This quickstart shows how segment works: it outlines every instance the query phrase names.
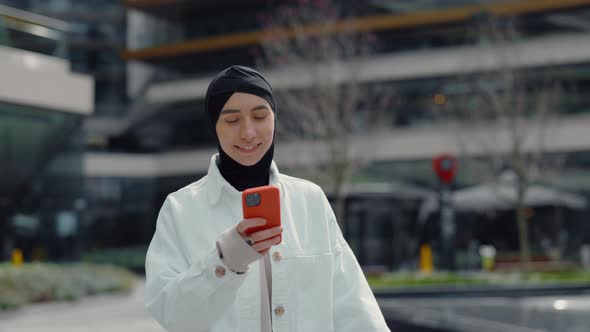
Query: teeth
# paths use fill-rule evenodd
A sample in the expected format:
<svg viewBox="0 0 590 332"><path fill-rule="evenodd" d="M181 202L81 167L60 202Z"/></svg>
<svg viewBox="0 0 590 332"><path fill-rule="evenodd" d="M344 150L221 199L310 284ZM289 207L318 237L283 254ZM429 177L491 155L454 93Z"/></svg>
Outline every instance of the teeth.
<svg viewBox="0 0 590 332"><path fill-rule="evenodd" d="M255 148L257 146L247 146L245 147L240 147L241 149L246 150L251 150Z"/></svg>

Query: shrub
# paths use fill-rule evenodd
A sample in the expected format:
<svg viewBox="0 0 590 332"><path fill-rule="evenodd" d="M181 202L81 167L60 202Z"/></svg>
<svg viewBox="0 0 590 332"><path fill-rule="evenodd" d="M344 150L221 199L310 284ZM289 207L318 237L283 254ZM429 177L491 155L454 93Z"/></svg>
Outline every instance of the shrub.
<svg viewBox="0 0 590 332"><path fill-rule="evenodd" d="M52 264L32 263L17 267L4 264L0 266L0 310L15 309L27 303L50 301L74 301L84 296L103 293L130 291L134 285L136 278L134 274L123 268L106 265L80 264Z"/></svg>

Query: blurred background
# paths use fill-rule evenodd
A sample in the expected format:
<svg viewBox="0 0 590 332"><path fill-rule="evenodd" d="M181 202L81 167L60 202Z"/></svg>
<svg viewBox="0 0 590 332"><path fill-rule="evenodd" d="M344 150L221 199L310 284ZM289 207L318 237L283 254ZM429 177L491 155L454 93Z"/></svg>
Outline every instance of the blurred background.
<svg viewBox="0 0 590 332"><path fill-rule="evenodd" d="M589 331L590 323L590 204L590 0L504 0L369 0L241 0L194 1L186 0L0 0L0 324L11 330L46 326L46 320L29 320L28 302L42 302L48 317L61 317L66 327L86 320L68 323L68 309L52 307L51 300L78 300L89 294L122 291L117 297L99 298L110 306L124 305L146 322L140 330L159 330L142 309L140 298L145 253L154 231L158 210L168 194L204 176L217 145L205 122L204 95L213 75L234 63L256 68L269 78L277 97L277 138L275 158L281 172L313 180L327 192L345 236L371 283L391 329L414 331ZM103 330L134 330L124 318ZM97 312L106 306L83 301Z"/></svg>

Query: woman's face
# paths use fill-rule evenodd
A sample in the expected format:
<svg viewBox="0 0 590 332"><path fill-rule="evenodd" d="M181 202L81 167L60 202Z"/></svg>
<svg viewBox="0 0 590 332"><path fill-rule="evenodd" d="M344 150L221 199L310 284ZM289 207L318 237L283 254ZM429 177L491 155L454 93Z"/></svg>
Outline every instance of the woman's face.
<svg viewBox="0 0 590 332"><path fill-rule="evenodd" d="M265 99L255 95L247 93L235 92L224 105L216 125L216 131L221 147L225 153L237 162L245 166L252 166L261 160L272 144L274 131L274 113L270 105Z"/></svg>

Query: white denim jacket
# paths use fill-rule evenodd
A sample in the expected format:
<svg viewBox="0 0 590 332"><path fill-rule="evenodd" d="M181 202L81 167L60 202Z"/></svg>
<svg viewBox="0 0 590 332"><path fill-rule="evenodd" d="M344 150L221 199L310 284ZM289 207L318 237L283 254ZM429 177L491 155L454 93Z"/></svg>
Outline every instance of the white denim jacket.
<svg viewBox="0 0 590 332"><path fill-rule="evenodd" d="M158 216L157 227L146 257L146 277L145 304L154 317L169 331L218 332L260 332L260 261L253 262L246 273L238 274L224 268L216 247L216 240L220 234L242 220L241 193L234 189L220 174L213 156L207 175L198 181L183 188L167 197ZM328 201L320 188L311 182L280 174L273 161L271 168L270 183L278 187L281 195L282 243L271 248L270 255L278 252L279 260L272 260L272 296L270 305L273 309L272 332L358 332L389 331L371 290L352 252L342 235Z"/></svg>

